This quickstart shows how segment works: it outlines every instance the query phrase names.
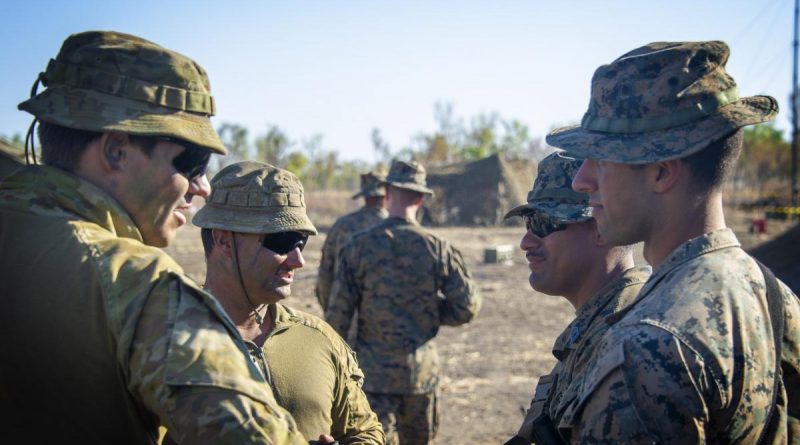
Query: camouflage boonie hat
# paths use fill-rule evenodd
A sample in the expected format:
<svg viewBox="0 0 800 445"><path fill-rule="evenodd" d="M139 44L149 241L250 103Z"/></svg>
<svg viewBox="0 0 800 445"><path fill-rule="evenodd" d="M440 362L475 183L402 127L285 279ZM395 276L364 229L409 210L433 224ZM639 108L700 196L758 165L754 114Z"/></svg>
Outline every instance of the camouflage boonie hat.
<svg viewBox="0 0 800 445"><path fill-rule="evenodd" d="M433 195L434 191L427 187L426 180L426 172L424 167L416 161L394 161L391 166L390 170L385 182L395 187L406 189L425 194Z"/></svg>
<svg viewBox="0 0 800 445"><path fill-rule="evenodd" d="M18 109L31 113L40 120L70 128L92 131L118 131L135 135L172 137L190 142L220 154L228 153L208 118L216 113L206 71L191 59L136 36L116 32L89 31L69 36L64 42L56 58L51 59L45 71L38 78L46 90L19 104Z"/></svg>
<svg viewBox="0 0 800 445"><path fill-rule="evenodd" d="M192 220L194 225L202 228L219 229L242 233L262 234L297 231L316 236L317 231L307 215L303 187L299 179L290 172L264 163L252 161L244 161L227 166L215 175L211 182L212 191L205 204L195 215Z"/></svg>
<svg viewBox="0 0 800 445"><path fill-rule="evenodd" d="M683 158L699 151L743 126L764 122L773 119L778 111L777 101L769 96L739 97L735 80L724 70L730 52L726 43L719 41L703 42L656 42L631 51L609 64L599 67L592 78L590 105L579 126L567 127L552 131L546 138L548 144L564 149L577 156L588 159L597 159L629 164L642 164Z"/></svg>
<svg viewBox="0 0 800 445"><path fill-rule="evenodd" d="M507 218L539 212L558 220L559 223L576 223L586 221L592 218L592 209L588 204L589 194L575 192L572 188L572 181L581 165L583 160L573 158L562 152L556 152L547 156L539 163L537 176L532 189L527 195L527 203L516 207L508 212L504 217Z"/></svg>
<svg viewBox="0 0 800 445"><path fill-rule="evenodd" d="M360 197L380 197L385 196L385 185L386 175L385 168L380 168L370 172L360 175L360 191L353 195L351 199L356 199Z"/></svg>

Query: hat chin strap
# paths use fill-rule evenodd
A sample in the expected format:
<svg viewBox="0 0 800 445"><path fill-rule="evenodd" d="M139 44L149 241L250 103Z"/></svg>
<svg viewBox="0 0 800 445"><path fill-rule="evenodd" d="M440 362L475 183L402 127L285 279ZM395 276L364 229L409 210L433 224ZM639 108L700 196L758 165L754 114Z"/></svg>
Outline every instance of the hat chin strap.
<svg viewBox="0 0 800 445"><path fill-rule="evenodd" d="M254 304L250 298L243 280L241 272L240 264L238 256L238 250L236 236L236 232L231 232L233 236L234 265L241 288L247 301L251 307L256 321L259 326L263 323L263 317L260 313L261 308L265 305L261 305L258 307Z"/></svg>

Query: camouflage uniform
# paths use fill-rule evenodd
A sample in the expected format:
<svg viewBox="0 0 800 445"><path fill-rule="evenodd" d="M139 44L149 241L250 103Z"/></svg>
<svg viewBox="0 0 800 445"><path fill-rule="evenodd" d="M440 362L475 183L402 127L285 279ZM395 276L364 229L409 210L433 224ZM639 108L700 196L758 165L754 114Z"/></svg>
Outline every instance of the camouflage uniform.
<svg viewBox="0 0 800 445"><path fill-rule="evenodd" d="M321 319L275 302L267 306L273 326L262 346L250 341L246 341L253 362L260 367L281 406L287 409L296 421L299 429L307 438L316 438L323 434L333 436L340 444L384 444L384 435L377 417L372 411L362 389L363 375L353 352L335 331ZM207 204L193 218L194 224L205 229L219 229L243 233L264 234L297 231L312 235L318 232L306 213L303 187L298 178L290 172L260 162L244 161L226 167L215 176L211 183L213 190ZM223 305L229 303L231 297L223 290L212 288ZM223 267L215 266L212 258L209 262L209 272L219 272Z"/></svg>
<svg viewBox="0 0 800 445"><path fill-rule="evenodd" d="M0 324L3 357L0 361L0 408L6 417L2 434L8 443L155 443L159 425L167 425L181 443L305 443L289 414L279 407L258 369L248 359L247 349L233 324L213 297L198 288L162 250L144 244L141 232L125 209L107 192L76 175L52 167L32 166L18 170L0 182L0 268L5 271L0 286L3 301ZM205 72L190 59L135 36L111 32L87 32L70 36L39 79L48 89L20 104L20 108L49 123L76 129L174 137L212 151L226 152L208 118L214 112Z"/></svg>
<svg viewBox="0 0 800 445"><path fill-rule="evenodd" d="M135 224L112 197L86 181L54 168L37 166L24 168L5 179L0 186L0 269L7 271L0 283L0 292L4 297L0 320L3 358L0 362L0 407L7 417L3 437L46 443L154 443L159 423L168 426L180 443L303 443L290 416L278 406L258 370L246 358L248 354L240 336L215 299L198 288L162 250L144 245ZM43 418L50 427L41 429Z"/></svg>
<svg viewBox="0 0 800 445"><path fill-rule="evenodd" d="M388 212L383 208L365 206L360 209L339 218L328 232L322 251L316 288L316 296L324 312L333 282L337 256L340 250L354 234L373 226L386 219ZM361 174L361 191L353 196L353 200L359 197L382 196L386 195L382 183L386 174L374 173Z"/></svg>
<svg viewBox="0 0 800 445"><path fill-rule="evenodd" d="M329 305L325 314L326 320L341 334L347 333L354 311L358 309L355 348L365 374L364 388L385 429L388 443L397 443L388 413L381 408L401 405L384 397L408 399L408 404L425 405L416 399L424 397L429 407L423 410L407 410L408 417L396 419L400 433L413 434L411 442L401 436L401 443L428 443L435 431L435 391L439 377L438 355L433 340L441 325L460 325L473 319L479 310L481 299L467 272L460 252L446 241L422 228L416 222L390 216L386 221L354 236L342 250ZM425 193L424 169L416 163L395 162L387 180L390 185ZM390 413L400 417L405 411Z"/></svg>
<svg viewBox="0 0 800 445"><path fill-rule="evenodd" d="M633 301L650 274L650 267L645 266L628 269L601 289L577 310L575 318L558 337L551 352L558 361L549 374L540 378L525 421L517 436L528 439L526 443L531 443L533 420L544 414L552 425L558 425L565 412L578 396L587 369L592 362L597 344L608 329L607 318L625 308ZM551 218L561 224L572 224L591 220L592 211L588 204L588 195L571 190L571 182L582 161L557 151L542 160L539 164L536 179L528 197L528 202L509 211L505 218L539 213Z"/></svg>
<svg viewBox="0 0 800 445"><path fill-rule="evenodd" d="M301 432L307 437L317 437L321 434L331 435L341 444L384 444L384 436L380 423L371 408L361 387L364 377L353 352L328 324L314 316L276 303L270 310L274 312L275 327L261 348L251 342L247 342L253 360L262 370L268 379L278 402L292 414Z"/></svg>
<svg viewBox="0 0 800 445"><path fill-rule="evenodd" d="M776 375L772 328L766 302L764 277L754 261L742 250L732 231L723 228L688 240L675 248L659 265L629 308L609 318L610 328L597 348L598 353L581 385L580 394L564 414L558 428L575 443L756 443L763 433L763 443L797 443L800 439L800 302L782 283L778 300L784 302L785 325L782 344L782 379L777 387L775 411L767 422ZM593 159L629 164L643 164L687 157L742 126L769 120L777 113L777 103L769 96L738 98L735 81L723 70L730 51L723 42L692 42L684 43L655 43L632 51L597 71L593 80L591 104L581 126L557 130L547 136L548 143Z"/></svg>

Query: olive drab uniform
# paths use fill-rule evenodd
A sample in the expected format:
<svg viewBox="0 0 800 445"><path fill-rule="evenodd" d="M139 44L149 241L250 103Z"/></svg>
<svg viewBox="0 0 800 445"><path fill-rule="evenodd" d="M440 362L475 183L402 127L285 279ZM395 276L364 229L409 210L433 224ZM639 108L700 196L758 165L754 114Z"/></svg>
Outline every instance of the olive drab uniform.
<svg viewBox="0 0 800 445"><path fill-rule="evenodd" d="M17 171L0 183L0 270L5 271L0 286L4 306L0 313L0 407L7 417L2 436L19 442L64 443L155 443L158 424L166 425L180 443L305 443L290 416L276 403L260 372L247 358L247 351L237 331L215 299L198 288L162 250L144 245L137 227L115 200L95 186L62 170L34 165Z"/></svg>
<svg viewBox="0 0 800 445"><path fill-rule="evenodd" d="M336 332L325 322L314 316L278 303L269 308L273 312L275 327L261 348L251 342L247 342L253 360L264 372L267 377L279 404L290 412L297 423L299 430L307 437L317 437L321 434L332 435L341 445L356 444L384 444L384 436L380 423L373 412L361 387L364 377L353 352Z"/></svg>
<svg viewBox="0 0 800 445"><path fill-rule="evenodd" d="M340 250L354 234L373 226L386 219L387 213L385 209L365 206L338 219L328 232L322 251L316 289L316 296L324 311L326 307L334 279L336 262Z"/></svg>

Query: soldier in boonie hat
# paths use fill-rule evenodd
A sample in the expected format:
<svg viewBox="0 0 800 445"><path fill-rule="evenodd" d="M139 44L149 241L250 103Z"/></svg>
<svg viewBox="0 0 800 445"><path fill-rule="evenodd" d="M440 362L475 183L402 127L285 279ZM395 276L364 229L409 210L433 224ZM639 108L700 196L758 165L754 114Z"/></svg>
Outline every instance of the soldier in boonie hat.
<svg viewBox="0 0 800 445"><path fill-rule="evenodd" d="M207 270L205 287L217 298L241 334L255 363L260 367L280 404L289 410L302 433L309 439L331 434L337 440L351 439L366 443L383 443L383 432L360 387L363 377L354 355L344 342L323 320L286 305L283 301L290 296L295 271L305 265L302 253L309 235L316 235L317 231L307 215L303 187L298 178L290 172L261 162L245 161L225 167L212 180L213 191L206 204L194 217L193 223L202 228L201 235L206 255ZM350 407L343 415L334 414L339 406Z"/></svg>
<svg viewBox="0 0 800 445"><path fill-rule="evenodd" d="M386 188L385 184L386 172L384 166L380 166L374 170L361 175L361 182L360 191L352 196L353 200L364 196L364 205L359 209L338 218L328 232L323 246L315 292L318 300L323 310L326 308L333 282L339 251L350 239L354 234L373 226L384 220L388 215L386 208Z"/></svg>
<svg viewBox="0 0 800 445"><path fill-rule="evenodd" d="M635 267L631 246L611 246L599 237L589 204L589 194L574 192L570 184L583 161L563 152L556 152L547 156L539 163L537 176L526 203L509 211L505 217L521 216L525 219L527 230L520 242L520 247L525 253L530 271L528 279L531 287L541 293L565 298L575 309L575 318L564 330L551 349L558 362L549 375L540 377L530 408L515 438L506 443L568 443L559 433L558 426L564 424L564 417L568 407L575 403L579 388L595 350L594 346L607 330L606 317L626 307L634 298L647 279L650 271L648 267Z"/></svg>
<svg viewBox="0 0 800 445"><path fill-rule="evenodd" d="M573 189L589 194L593 217L603 238L615 245L643 242L644 259L654 267L654 274L629 311L607 320L612 326L596 346L598 352L582 384L580 416L570 419L569 440L580 443L658 442L665 443L792 443L791 426L799 421L787 401L798 400L800 387L792 381L797 372L800 329L783 324L800 319L800 301L742 250L734 232L727 227L723 208L723 186L735 165L743 144L743 127L771 120L778 112L778 103L770 96L739 97L735 81L725 70L730 51L723 41L700 42L656 42L640 47L601 67L593 75L590 105L579 127L555 130L546 141L586 159L573 180ZM737 379L722 379L710 387L692 384L699 375L715 375L721 370Z"/></svg>
<svg viewBox="0 0 800 445"><path fill-rule="evenodd" d="M655 42L628 52L610 64L599 67L593 75L589 107L579 125L554 130L545 138L548 144L568 151L577 157L631 164L642 164L686 157L744 126L769 121L778 113L778 103L770 96L740 97L736 83L725 70L730 51L726 43L719 41L703 42Z"/></svg>
<svg viewBox="0 0 800 445"><path fill-rule="evenodd" d="M427 187L426 180L426 170L422 165L415 161L394 161L391 166L390 170L385 182L391 186L430 195L434 194L433 190Z"/></svg>

